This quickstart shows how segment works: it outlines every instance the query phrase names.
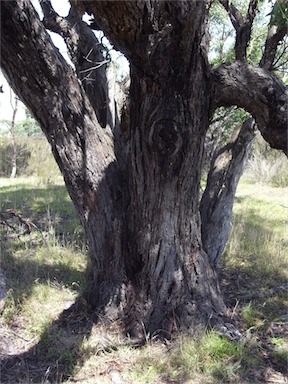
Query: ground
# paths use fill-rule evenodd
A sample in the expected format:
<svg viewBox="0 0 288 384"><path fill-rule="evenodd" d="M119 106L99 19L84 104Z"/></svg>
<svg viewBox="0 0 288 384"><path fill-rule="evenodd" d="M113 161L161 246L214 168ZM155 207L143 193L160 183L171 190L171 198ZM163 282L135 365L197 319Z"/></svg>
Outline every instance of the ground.
<svg viewBox="0 0 288 384"><path fill-rule="evenodd" d="M17 237L21 230L16 217L8 219L17 230L7 229L7 225L1 225L1 268L5 273L6 289L5 302L1 308L0 335L1 383L133 383L220 383L287 383L288 324L287 307L288 301L287 290L288 238L287 224L288 189L242 181L235 202L231 236L223 257L221 268L221 282L232 322L243 335L240 341L230 340L212 331L200 335L180 334L168 341L147 340L147 345L139 345L120 334L118 323L95 322L87 304L80 296L85 290L86 248L83 233L61 180L54 180L52 184L39 184L39 180L29 178L15 180L0 179L0 195L1 213L11 208L34 225L30 234Z"/></svg>

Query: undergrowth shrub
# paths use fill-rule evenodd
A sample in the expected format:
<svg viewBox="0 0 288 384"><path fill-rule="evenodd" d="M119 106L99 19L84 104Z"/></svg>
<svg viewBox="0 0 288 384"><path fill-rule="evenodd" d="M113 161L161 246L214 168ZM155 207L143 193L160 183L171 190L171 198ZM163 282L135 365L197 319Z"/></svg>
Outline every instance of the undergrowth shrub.
<svg viewBox="0 0 288 384"><path fill-rule="evenodd" d="M8 177L11 175L12 167L12 160L11 162L13 151L12 145L10 139L6 137L0 137L0 177ZM17 166L17 171L18 175L24 175L28 167L28 162L31 155L31 151L32 145L30 149L23 140L19 140L19 137L16 143L17 149L17 161L16 159Z"/></svg>
<svg viewBox="0 0 288 384"><path fill-rule="evenodd" d="M31 151L31 155L28 160L28 166L26 170L25 175L30 176L37 176L40 180L46 184L50 184L54 178L58 177L61 175L57 165L51 152L50 146L46 138L26 138L27 144L29 147L32 146Z"/></svg>
<svg viewBox="0 0 288 384"><path fill-rule="evenodd" d="M34 137L16 136L17 153L17 157L16 161L17 165L17 176L34 176L39 178L42 183L48 184L52 182L55 177L60 177L60 172L51 152L50 146L45 137ZM0 177L9 177L11 173L12 167L11 159L12 157L12 149L11 140L6 137L0 137Z"/></svg>
<svg viewBox="0 0 288 384"><path fill-rule="evenodd" d="M274 186L279 187L284 187L288 185L288 174L287 159L285 155L281 152L277 150L270 148L268 144L264 140L260 134L258 134L255 139L252 152L247 164L245 175L252 181L256 183L260 182L263 183L268 183Z"/></svg>

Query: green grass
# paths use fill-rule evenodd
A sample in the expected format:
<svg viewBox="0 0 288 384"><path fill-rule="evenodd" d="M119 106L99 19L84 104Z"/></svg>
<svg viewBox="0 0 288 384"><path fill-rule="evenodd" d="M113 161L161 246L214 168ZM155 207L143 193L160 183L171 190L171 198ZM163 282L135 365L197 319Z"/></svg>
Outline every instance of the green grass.
<svg viewBox="0 0 288 384"><path fill-rule="evenodd" d="M225 268L241 271L249 277L250 282L248 286L243 285L240 289L245 291L246 287L249 291L253 284L264 291L272 286L284 284L287 282L288 259L288 188L276 188L260 185L253 185L242 183L238 191L234 206L234 214L231 233L223 258Z"/></svg>
<svg viewBox="0 0 288 384"><path fill-rule="evenodd" d="M0 200L1 210L14 209L37 226L31 234L15 238L8 237L15 232L1 226L1 267L6 273L8 290L4 309L1 315L1 323L18 349L18 354L27 350L27 354L22 356L24 371L16 371L17 364L12 364L11 375L22 383L44 383L47 378L54 383L154 383L191 383L195 384L240 383L263 383L268 366L283 376L287 371L287 342L285 338L288 299L286 292L280 288L287 284L288 256L288 188L278 188L241 182L235 203L231 235L223 257L221 273L226 302L244 336L241 342L232 341L222 337L215 332L208 331L198 335L182 334L167 344L163 344L159 341L151 341L141 347L131 346L129 339L122 337L117 324L94 324L90 317L89 308L80 295L85 291L86 248L84 235L71 202L60 178L55 179L53 183L44 184L37 178L0 179Z"/></svg>

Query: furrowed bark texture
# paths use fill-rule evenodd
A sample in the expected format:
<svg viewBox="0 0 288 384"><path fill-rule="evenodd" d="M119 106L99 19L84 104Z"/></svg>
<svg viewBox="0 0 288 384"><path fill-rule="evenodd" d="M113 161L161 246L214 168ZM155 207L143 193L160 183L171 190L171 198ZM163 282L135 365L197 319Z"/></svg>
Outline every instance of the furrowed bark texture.
<svg viewBox="0 0 288 384"><path fill-rule="evenodd" d="M179 91L175 91L172 86L175 79L155 82L148 77L144 78L136 73L132 75L131 98L133 102L131 107L135 113L131 114L131 168L129 177L130 205L127 214L129 226L128 257L126 261L126 268L131 286L130 304L127 308L128 321L132 324L138 323L134 316L143 314L148 332L152 333L160 329L170 332L177 326L177 319L181 319L181 325L191 323L191 319L198 312L199 316L213 316L221 307L221 297L213 271L208 267L207 256L202 249L198 206L200 167L203 149L203 136L199 134L208 123L207 102L204 96L205 92L203 73L198 73L189 84L201 83L202 87L191 88L185 85L187 79L178 77ZM201 65L201 59L195 65ZM197 166L191 167L194 162ZM206 110L206 123L204 115Z"/></svg>
<svg viewBox="0 0 288 384"><path fill-rule="evenodd" d="M64 176L65 182L80 217L89 241L91 260L91 283L89 301L101 314L124 316L126 328L131 334L164 332L166 336L176 329L198 323L217 322L225 310L216 275L203 248L199 210L199 191L204 139L212 113L218 106L236 104L244 107L252 113L266 138L282 149L287 143L284 138L285 109L283 95L283 85L268 72L238 62L211 70L207 64L206 27L207 8L205 1L71 1L74 11L70 15L74 24L65 25L70 17L60 20L54 14L52 22L61 27L60 32L65 38L82 84L54 47L42 24L27 0L2 1L1 64L13 88L38 119L51 145L53 153ZM81 58L88 57L86 42L78 45L84 35L92 45L95 40L76 15L75 11L88 12L95 17L94 23L105 32L115 46L126 54L131 64L131 79L128 133L114 135L118 142L114 147L110 130L101 129L102 117L94 100L98 91L101 99L101 75L95 85L95 92L86 87L81 76ZM125 160L119 161L114 148L124 149L123 136L127 142Z"/></svg>
<svg viewBox="0 0 288 384"><path fill-rule="evenodd" d="M236 61L230 64L225 64L212 71L212 89L214 86L214 108L221 106L228 106L232 104L236 105L245 109L253 116L264 139L274 148L282 150L287 156L288 152L287 129L288 119L287 121L288 112L288 93L286 85L272 73L265 69Z"/></svg>
<svg viewBox="0 0 288 384"><path fill-rule="evenodd" d="M50 0L41 0L40 2L44 16L44 24L47 29L62 36L67 46L70 58L75 66L78 77L81 81L90 102L93 107L100 125L104 128L114 130L115 122L114 97L111 103L109 99L109 92L107 75L106 73L108 60L104 58L103 52L104 48L88 25L82 21L81 17L70 10L68 17L61 17L55 12L51 4Z"/></svg>
<svg viewBox="0 0 288 384"><path fill-rule="evenodd" d="M200 208L202 227L202 234L203 248L208 254L211 265L215 268L217 268L229 236L232 216L232 209L237 186L244 169L245 162L250 152L253 140L255 136L255 124L253 119L248 119L240 126L236 128L229 142L214 155L211 162L210 170L207 177L207 184L201 200Z"/></svg>
<svg viewBox="0 0 288 384"><path fill-rule="evenodd" d="M126 194L129 200L126 216L127 231L123 245L127 283L125 315L126 327L132 335L145 330L151 334L160 330L170 333L176 326L189 326L195 317L200 321L223 313L224 307L216 277L208 262L207 255L202 250L198 202L200 173L204 135L208 125L209 101L207 94L206 59L202 53L201 41L205 26L205 2L165 2L156 4L149 2L115 2L112 9L108 1L94 3L82 1L80 7L93 13L97 25L104 29L112 42L127 55L131 62L130 117L130 137L129 142L130 154L128 160ZM115 22L110 23L112 11ZM170 54L178 51L178 58ZM196 23L191 29L191 19ZM181 56L181 68L178 64ZM195 168L189 165L194 162Z"/></svg>
<svg viewBox="0 0 288 384"><path fill-rule="evenodd" d="M272 9L271 16L265 46L263 54L259 64L261 68L262 67L269 70L272 70L277 51L277 48L280 41L284 39L287 34L288 30L287 22L280 26L276 25L275 21L275 17L274 12L278 13L280 8L278 8L281 0L277 0L279 1L274 2L273 11ZM282 4L284 5L284 1Z"/></svg>
<svg viewBox="0 0 288 384"><path fill-rule="evenodd" d="M29 1L19 0L1 2L1 66L13 89L32 112L40 124L51 146L53 154L63 175L68 191L77 210L89 242L91 259L92 285L90 301L100 308L104 307L119 295L123 278L123 263L121 263L121 247L120 240L121 228L119 194L121 179L118 171L111 138L99 124L93 108L72 69L65 61L53 44L43 25L40 21Z"/></svg>

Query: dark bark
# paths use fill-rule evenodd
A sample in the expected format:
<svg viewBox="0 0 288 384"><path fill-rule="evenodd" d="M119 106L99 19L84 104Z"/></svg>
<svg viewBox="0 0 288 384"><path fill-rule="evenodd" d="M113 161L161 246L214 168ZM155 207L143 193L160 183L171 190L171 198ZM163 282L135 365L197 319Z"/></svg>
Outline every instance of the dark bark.
<svg viewBox="0 0 288 384"><path fill-rule="evenodd" d="M288 94L286 85L272 73L264 69L236 61L234 63L222 65L212 72L212 88L214 88L214 107L236 105L243 108L253 116L264 139L274 148L282 150L286 154L288 153L287 130L287 123L288 109L287 96Z"/></svg>
<svg viewBox="0 0 288 384"><path fill-rule="evenodd" d="M234 5L230 0L219 0L226 10L234 27L236 32L235 47L235 56L236 60L245 62L247 58L247 49L251 36L252 26L257 10L257 6L258 0L250 0L248 8L247 13L244 18L238 9Z"/></svg>
<svg viewBox="0 0 288 384"><path fill-rule="evenodd" d="M179 90L175 91L172 86L174 79L165 83L164 76L160 86L148 78L140 77L137 72L132 74L131 100L134 113L130 115L131 123L131 167L129 177L130 203L127 214L129 226L128 257L126 264L128 278L131 283L128 310L128 325L135 324L135 316L143 315L144 323L150 333L162 329L170 332L179 326L188 325L195 320L195 315L200 317L211 317L224 310L216 278L213 271L208 265L207 255L202 251L198 201L204 136L200 134L208 125L208 110L206 96L207 88L203 64L199 55L198 70L189 88L184 75L176 74ZM203 84L199 88L196 84Z"/></svg>
<svg viewBox="0 0 288 384"><path fill-rule="evenodd" d="M273 65L277 51L278 46L280 41L282 41L287 34L288 29L287 24L287 15L286 18L286 23L280 26L276 22L275 17L275 13L278 7L278 13L281 6L281 2L277 1L274 4L273 9L271 15L268 31L264 51L262 57L260 61L260 67L270 70L273 70Z"/></svg>
<svg viewBox="0 0 288 384"><path fill-rule="evenodd" d="M78 78L80 79L91 104L93 107L100 125L104 128L114 130L116 117L113 103L114 99L109 101L109 92L107 76L107 65L109 61L103 56L104 48L90 28L86 23L82 21L80 16L71 10L67 17L61 17L55 12L51 4L50 0L41 0L40 2L44 16L44 24L47 29L62 36L67 46L70 58L75 66Z"/></svg>
<svg viewBox="0 0 288 384"><path fill-rule="evenodd" d="M259 66L268 70L273 70L273 65L277 51L278 46L280 41L286 36L287 36L287 33L288 29L286 24L283 28L279 28L275 25L271 25L269 28L266 41L264 50Z"/></svg>
<svg viewBox="0 0 288 384"><path fill-rule="evenodd" d="M103 308L120 294L123 277L123 263L121 263L121 246L120 242L121 230L121 178L117 165L111 138L99 124L93 109L71 66L67 64L55 47L29 1L1 1L1 66L13 89L32 112L38 121L50 144L54 156L63 175L67 189L77 210L89 242L91 259L91 290L90 301L99 308Z"/></svg>
<svg viewBox="0 0 288 384"><path fill-rule="evenodd" d="M250 152L252 143L255 135L254 123L254 119L248 119L239 127L235 129L231 138L225 146L215 153L212 159L209 172L207 178L207 184L201 200L200 208L202 227L201 226L202 234L203 247L208 255L210 262L213 267L217 268L229 236L232 216L232 208L238 183L243 171L246 159Z"/></svg>
<svg viewBox="0 0 288 384"><path fill-rule="evenodd" d="M205 1L174 1L170 2L130 1L75 1L73 9L92 13L98 26L103 29L112 42L127 55L131 63L131 80L129 114L129 129L122 134L114 133L118 144L114 147L110 135L99 125L100 115L96 116L93 98L88 98L90 91L82 86L72 70L53 46L44 28L27 0L2 1L1 64L14 90L34 113L49 141L54 155L63 174L67 188L78 212L89 242L91 261L91 280L89 300L100 314L124 316L127 328L131 333L164 331L168 334L176 328L187 327L196 322L218 321L225 310L216 275L202 246L199 210L199 190L204 140L211 115L217 106L227 103L232 90L238 92L234 83L235 73L233 66L227 85L225 77L230 67L220 67L211 74L207 64L206 43L206 27L207 9ZM266 121L266 109L263 119L257 104L263 90L256 78L257 97L249 101L256 103L255 118ZM65 32L67 45L73 34L86 35L86 27L79 21L76 28ZM119 161L114 149L126 147L127 159ZM76 67L87 50L76 46ZM251 109L247 103L233 94L231 103L239 102ZM246 86L250 79L248 71L241 73ZM247 96L239 83L242 98ZM99 84L95 85L95 98ZM219 92L222 85L224 96ZM61 34L66 29L61 26ZM273 129L279 128L275 122Z"/></svg>

